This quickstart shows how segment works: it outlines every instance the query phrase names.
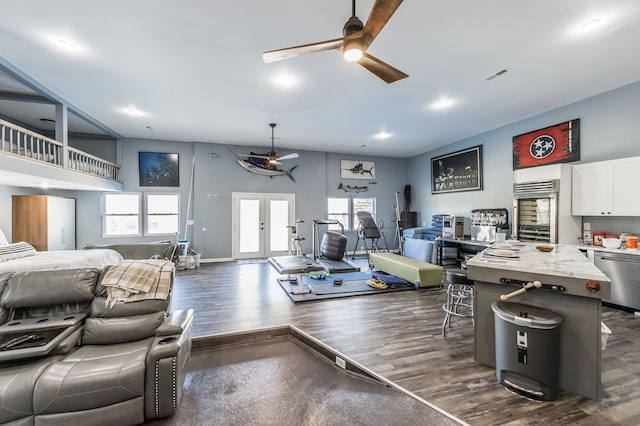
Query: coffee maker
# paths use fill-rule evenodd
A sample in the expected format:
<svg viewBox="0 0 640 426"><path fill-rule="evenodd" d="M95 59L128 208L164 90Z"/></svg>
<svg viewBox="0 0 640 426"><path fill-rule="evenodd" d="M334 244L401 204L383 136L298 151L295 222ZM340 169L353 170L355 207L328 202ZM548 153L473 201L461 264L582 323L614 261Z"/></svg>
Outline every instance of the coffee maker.
<svg viewBox="0 0 640 426"><path fill-rule="evenodd" d="M471 211L471 238L473 241L488 242L495 242L496 238L496 233L503 232L508 233L509 229L508 220L508 209L476 209Z"/></svg>

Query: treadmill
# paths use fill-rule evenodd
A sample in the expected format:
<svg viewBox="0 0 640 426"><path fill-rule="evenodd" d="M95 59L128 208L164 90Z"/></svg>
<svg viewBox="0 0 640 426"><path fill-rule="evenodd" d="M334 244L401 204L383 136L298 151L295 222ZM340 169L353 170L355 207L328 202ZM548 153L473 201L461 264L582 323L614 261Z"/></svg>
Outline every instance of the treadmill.
<svg viewBox="0 0 640 426"><path fill-rule="evenodd" d="M351 262L344 256L340 259L332 259L322 255L320 248L319 226L338 225L340 226L341 230L340 234L344 235L344 227L339 221L326 219L316 219L312 221L313 232L312 239L313 259L322 265L323 269L328 273L333 274L338 273L359 272L361 268ZM346 255L346 244L344 252Z"/></svg>

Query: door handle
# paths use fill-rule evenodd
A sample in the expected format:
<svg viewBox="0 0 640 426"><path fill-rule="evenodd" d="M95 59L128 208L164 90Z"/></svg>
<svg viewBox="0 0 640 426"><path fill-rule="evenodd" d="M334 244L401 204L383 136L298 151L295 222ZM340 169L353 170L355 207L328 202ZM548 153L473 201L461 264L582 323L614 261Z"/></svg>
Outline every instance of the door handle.
<svg viewBox="0 0 640 426"><path fill-rule="evenodd" d="M610 257L602 256L598 256L600 260L604 261L617 262L623 263L636 264L640 263L638 260L625 259L619 258Z"/></svg>

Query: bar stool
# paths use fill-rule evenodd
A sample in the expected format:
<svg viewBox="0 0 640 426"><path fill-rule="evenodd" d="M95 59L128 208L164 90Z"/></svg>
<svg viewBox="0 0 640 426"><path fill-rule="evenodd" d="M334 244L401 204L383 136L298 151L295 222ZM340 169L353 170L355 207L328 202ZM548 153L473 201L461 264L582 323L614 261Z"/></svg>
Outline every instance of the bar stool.
<svg viewBox="0 0 640 426"><path fill-rule="evenodd" d="M447 300L443 307L443 309L446 313L442 328L442 335L446 337L446 328L450 326L450 320L452 315L467 318L471 318L473 325L474 317L473 309L474 295L474 288L473 281L467 278L467 271L462 269L451 269L446 271L446 281L449 283L447 289Z"/></svg>

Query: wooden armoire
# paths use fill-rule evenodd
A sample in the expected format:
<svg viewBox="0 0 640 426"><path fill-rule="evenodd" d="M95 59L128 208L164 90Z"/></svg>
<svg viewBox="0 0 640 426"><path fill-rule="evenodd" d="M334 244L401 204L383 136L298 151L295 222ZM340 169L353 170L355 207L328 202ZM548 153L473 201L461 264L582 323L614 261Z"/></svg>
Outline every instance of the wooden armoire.
<svg viewBox="0 0 640 426"><path fill-rule="evenodd" d="M45 195L13 195L12 200L12 242L26 241L38 251L59 250L75 250L76 244L75 226L76 222L76 199Z"/></svg>

